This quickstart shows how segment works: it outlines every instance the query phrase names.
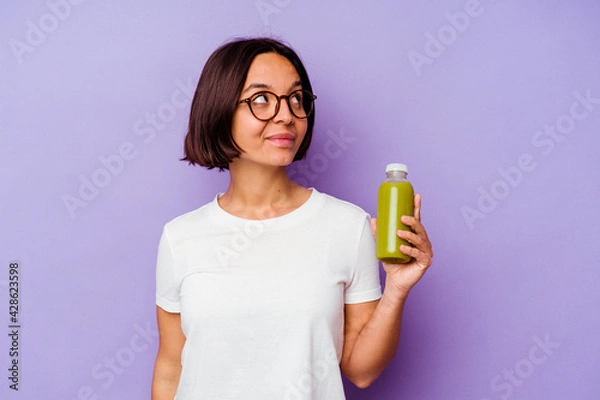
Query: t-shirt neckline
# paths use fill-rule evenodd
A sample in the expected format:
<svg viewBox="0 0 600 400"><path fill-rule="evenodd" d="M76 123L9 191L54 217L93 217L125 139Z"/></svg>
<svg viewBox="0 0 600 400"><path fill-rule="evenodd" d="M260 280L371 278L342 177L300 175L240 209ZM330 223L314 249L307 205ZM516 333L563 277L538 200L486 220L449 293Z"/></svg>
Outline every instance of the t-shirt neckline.
<svg viewBox="0 0 600 400"><path fill-rule="evenodd" d="M212 207L217 217L224 222L239 224L266 223L264 224L278 223L276 224L301 220L318 209L324 198L322 194L312 187L310 187L311 193L309 197L305 202L295 209L283 215L276 217L258 220L248 219L237 216L229 213L222 208L218 202L219 197L221 197L224 193L218 193L212 202Z"/></svg>

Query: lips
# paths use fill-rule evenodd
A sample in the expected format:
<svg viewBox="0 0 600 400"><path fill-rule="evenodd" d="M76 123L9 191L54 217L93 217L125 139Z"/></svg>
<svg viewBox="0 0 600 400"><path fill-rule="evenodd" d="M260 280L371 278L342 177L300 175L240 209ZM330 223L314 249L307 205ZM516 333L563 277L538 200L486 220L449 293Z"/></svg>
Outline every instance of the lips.
<svg viewBox="0 0 600 400"><path fill-rule="evenodd" d="M276 140L280 139L295 140L296 136L294 134L290 133L277 133L279 134L275 134L268 137L269 140L276 139Z"/></svg>
<svg viewBox="0 0 600 400"><path fill-rule="evenodd" d="M286 147L292 146L293 145L296 138L294 134L287 132L283 133L279 133L272 135L268 137L267 138L268 141L279 146Z"/></svg>

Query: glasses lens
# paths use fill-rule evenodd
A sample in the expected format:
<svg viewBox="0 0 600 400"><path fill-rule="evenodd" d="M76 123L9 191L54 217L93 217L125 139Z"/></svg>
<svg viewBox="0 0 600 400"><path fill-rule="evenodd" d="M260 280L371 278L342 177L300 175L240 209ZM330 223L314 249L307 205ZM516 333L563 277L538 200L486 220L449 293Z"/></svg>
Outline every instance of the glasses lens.
<svg viewBox="0 0 600 400"><path fill-rule="evenodd" d="M289 107L292 112L296 117L301 118L306 118L306 112L304 106L305 105L303 99L304 95L302 91L297 91L290 94L288 98Z"/></svg>
<svg viewBox="0 0 600 400"><path fill-rule="evenodd" d="M290 109L295 116L299 118L305 118L310 115L313 109L313 96L310 92L302 90L298 90L298 91L291 93L288 99Z"/></svg>
<svg viewBox="0 0 600 400"><path fill-rule="evenodd" d="M275 114L277 106L277 98L274 94L267 92L261 92L257 93L250 98L249 104L254 115L258 118L262 120L267 120L272 118Z"/></svg>
<svg viewBox="0 0 600 400"><path fill-rule="evenodd" d="M259 119L265 121L269 120L275 116L278 110L278 98L274 93L268 92L259 92L250 97L250 101L248 103L254 116ZM298 90L291 93L286 99L290 110L295 117L302 119L310 115L313 110L314 97L310 92L302 90Z"/></svg>

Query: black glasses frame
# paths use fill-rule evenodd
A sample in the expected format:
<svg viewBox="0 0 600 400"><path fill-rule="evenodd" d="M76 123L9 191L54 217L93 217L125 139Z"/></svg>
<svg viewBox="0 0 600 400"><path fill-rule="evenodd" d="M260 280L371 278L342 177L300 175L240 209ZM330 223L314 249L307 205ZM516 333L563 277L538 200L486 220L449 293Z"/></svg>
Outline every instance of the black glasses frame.
<svg viewBox="0 0 600 400"><path fill-rule="evenodd" d="M280 109L281 100L285 98L289 110L294 117L301 119L305 119L309 117L312 113L314 109L314 101L317 97L310 92L306 90L300 89L292 92L288 95L284 95L278 96L277 94L270 91L263 91L255 93L249 97L239 101L238 104L245 103L247 104L251 112L254 117L261 121L268 121L274 118L278 113ZM274 113L270 118L259 118L254 112L251 105L251 100L259 96L264 94L270 94L274 96L277 100L277 102ZM305 102L305 99L310 99L310 108L307 112L305 109L306 115L304 116L298 116L293 110L289 102L289 98L293 96L299 92L302 92L303 97L303 103ZM303 104L304 108L307 104Z"/></svg>

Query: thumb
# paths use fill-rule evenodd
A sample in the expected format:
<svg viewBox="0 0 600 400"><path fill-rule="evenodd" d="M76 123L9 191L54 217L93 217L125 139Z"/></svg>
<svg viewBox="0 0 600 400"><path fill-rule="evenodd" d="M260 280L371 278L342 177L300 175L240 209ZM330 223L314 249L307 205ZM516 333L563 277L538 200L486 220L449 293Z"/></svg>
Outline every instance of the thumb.
<svg viewBox="0 0 600 400"><path fill-rule="evenodd" d="M371 231L374 237L376 235L377 221L377 219L375 218L371 218L370 223L371 227Z"/></svg>

